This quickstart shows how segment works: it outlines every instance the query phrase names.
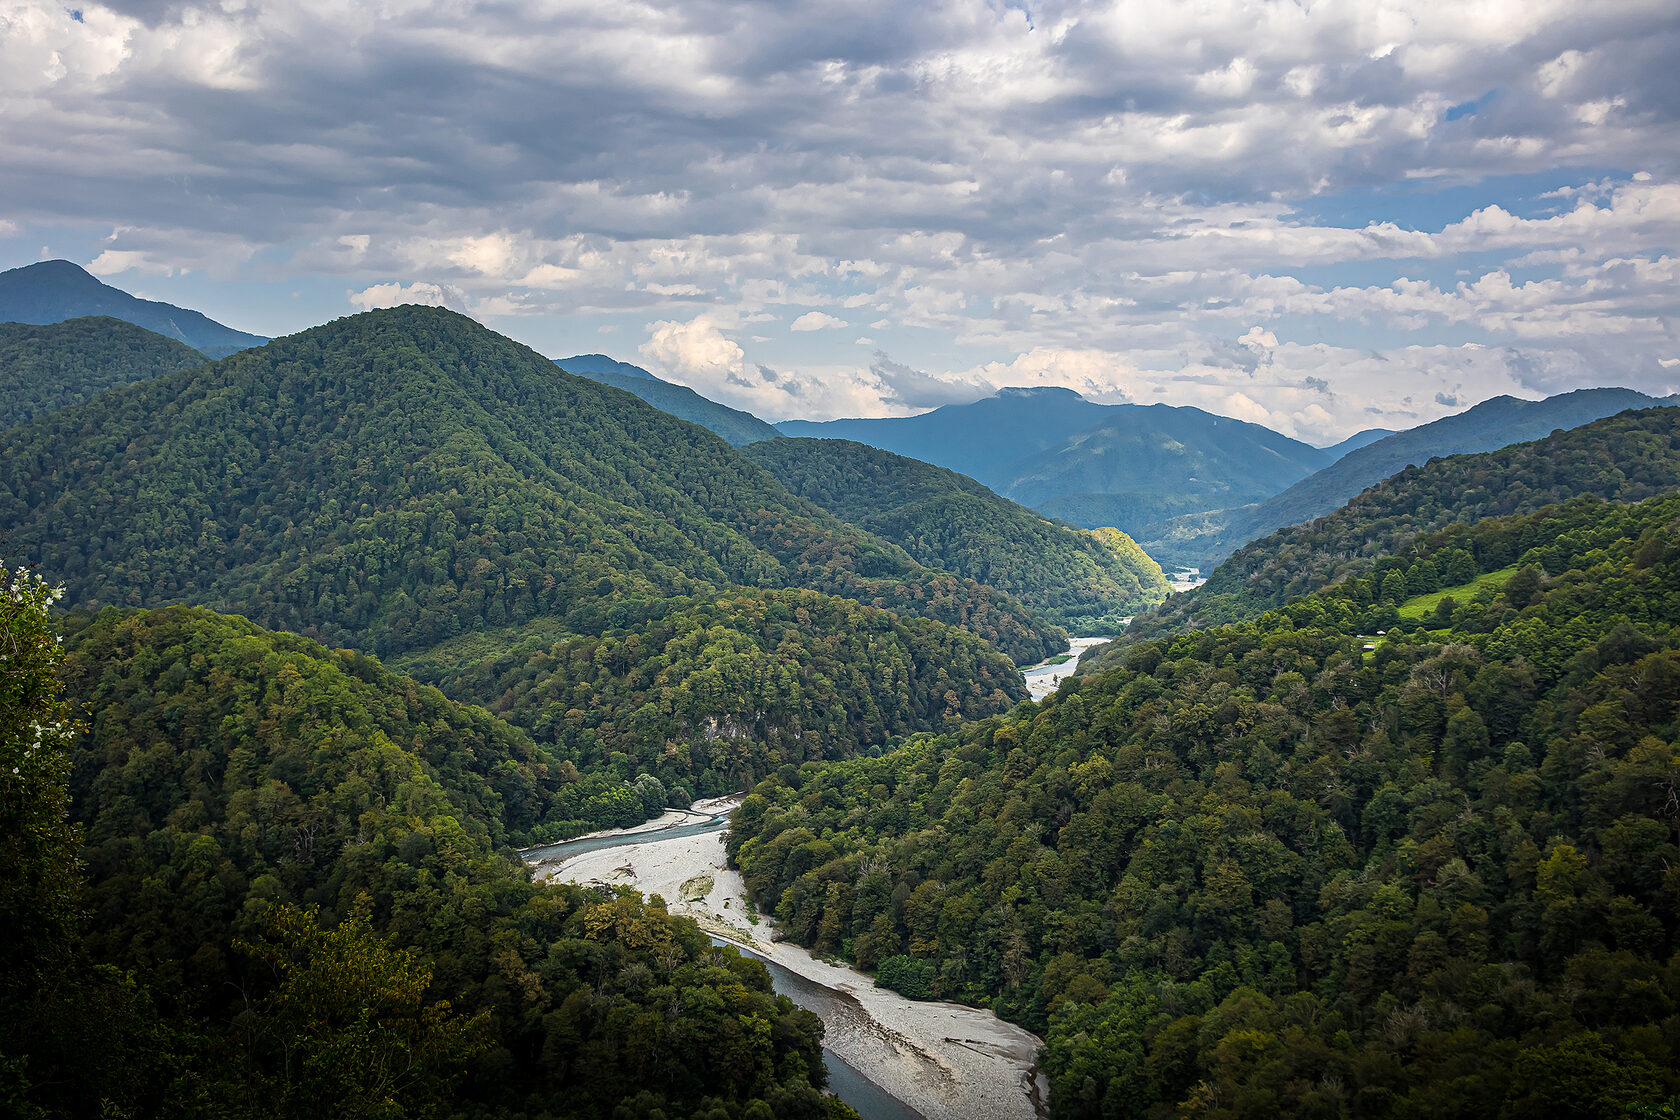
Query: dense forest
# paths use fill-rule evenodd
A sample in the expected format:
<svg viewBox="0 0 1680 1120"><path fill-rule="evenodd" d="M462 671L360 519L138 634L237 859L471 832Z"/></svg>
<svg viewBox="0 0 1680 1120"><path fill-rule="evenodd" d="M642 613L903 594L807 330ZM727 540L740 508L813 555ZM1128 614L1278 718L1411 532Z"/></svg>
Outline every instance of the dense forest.
<svg viewBox="0 0 1680 1120"><path fill-rule="evenodd" d="M575 634L601 634L612 608L630 601L707 593L731 586L804 587L967 628L1026 664L1065 648L1065 635L1004 593L914 564L903 552L788 494L768 475L711 433L653 409L628 393L560 372L547 358L443 309L406 306L340 320L211 365L110 392L9 433L11 454L0 461L0 522L15 553L65 581L72 605L158 605L182 600L246 615L271 626L384 655L429 647L469 631L558 617Z"/></svg>
<svg viewBox="0 0 1680 1120"><path fill-rule="evenodd" d="M629 780L663 789L657 806L738 791L781 765L878 751L893 738L1007 710L1027 694L1013 663L964 631L807 591L744 592L664 604L639 624L626 617L606 635L548 638L494 635L397 661L404 671L437 684L451 695L476 698L586 773L586 783L562 793L562 806L534 838L565 838L595 826L635 824L656 814L622 793Z"/></svg>
<svg viewBox="0 0 1680 1120"><path fill-rule="evenodd" d="M185 344L111 317L87 317L45 326L0 322L0 430L11 428L62 407L88 399L105 390L205 364L210 359Z"/></svg>
<svg viewBox="0 0 1680 1120"><path fill-rule="evenodd" d="M738 810L728 845L753 894L797 941L854 960L900 991L985 1003L1045 1034L1055 1117L1611 1117L1660 1114L1680 1085L1680 578L1680 497L1622 506L1584 497L1532 514L1447 526L1344 583L1242 623L1133 643L1116 667L1068 680L1047 702L910 742L888 756L779 771ZM1637 448L1662 416L1609 421L1607 446ZM1632 486L1646 463L1633 454L1618 462Z"/></svg>
<svg viewBox="0 0 1680 1120"><path fill-rule="evenodd" d="M518 731L383 671L373 660L190 607L76 618L62 650L49 631L46 586L22 572L0 576L0 635L9 651L0 700L0 905L12 943L0 960L0 1088L9 1114L25 1116L613 1118L839 1118L856 1114L822 1094L821 1022L772 991L763 965L712 944L691 921L668 916L660 899L533 882L504 842L518 800L500 795L511 775L542 764ZM93 712L90 731L77 734L65 696Z"/></svg>
<svg viewBox="0 0 1680 1120"><path fill-rule="evenodd" d="M1005 591L1056 623L1078 634L1114 633L1121 619L1164 600L1171 591L1160 569L1130 538L1117 531L1099 535L1055 522L999 496L979 482L949 470L845 440L784 438L751 445L744 450L789 490L842 519L902 547L917 561Z"/></svg>
<svg viewBox="0 0 1680 1120"><path fill-rule="evenodd" d="M1453 456L1408 468L1364 492L1330 515L1282 530L1249 545L1221 564L1201 587L1137 618L1126 634L1127 641L1248 618L1338 581L1367 573L1380 558L1401 551L1413 538L1450 524L1531 511L1582 493L1620 501L1637 501L1680 488L1680 408L1655 408L1626 412L1540 439L1490 452Z"/></svg>

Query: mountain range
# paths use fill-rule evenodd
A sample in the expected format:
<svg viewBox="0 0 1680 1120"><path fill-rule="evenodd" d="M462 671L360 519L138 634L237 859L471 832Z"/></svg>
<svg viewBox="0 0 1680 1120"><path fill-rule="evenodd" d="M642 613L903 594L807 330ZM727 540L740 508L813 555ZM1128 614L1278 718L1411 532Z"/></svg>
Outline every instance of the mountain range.
<svg viewBox="0 0 1680 1120"><path fill-rule="evenodd" d="M0 272L0 323L50 324L90 316L108 316L128 322L183 343L214 359L224 357L237 351L264 344L269 339L224 326L198 312L155 301L141 299L104 283L76 264L63 260L51 260Z"/></svg>
<svg viewBox="0 0 1680 1120"><path fill-rule="evenodd" d="M1329 513L1366 489L1412 465L1421 465L1436 457L1486 451L1540 438L1555 430L1569 429L1627 409L1651 408L1668 402L1620 387L1576 390L1534 402L1502 395L1480 403L1463 412L1353 447L1331 464L1254 505L1186 517L1146 528L1141 534L1146 549L1168 562L1211 570L1234 550L1279 528L1301 523Z"/></svg>
<svg viewBox="0 0 1680 1120"><path fill-rule="evenodd" d="M1268 496L1331 462L1330 454L1265 428L1187 407L1096 404L1063 387L1008 388L978 402L945 406L914 417L817 422L787 421L776 426L785 435L848 439L942 466L979 480L1006 497L1084 527L1113 526L1129 532L1174 514L1217 508Z"/></svg>

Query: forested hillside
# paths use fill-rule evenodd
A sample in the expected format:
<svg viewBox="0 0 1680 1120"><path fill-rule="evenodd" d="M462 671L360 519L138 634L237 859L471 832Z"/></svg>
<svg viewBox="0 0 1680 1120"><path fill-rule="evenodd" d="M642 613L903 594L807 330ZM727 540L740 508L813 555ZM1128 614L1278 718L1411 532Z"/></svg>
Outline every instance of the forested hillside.
<svg viewBox="0 0 1680 1120"><path fill-rule="evenodd" d="M67 260L49 260L0 272L0 323L52 324L76 318L110 316L176 340L215 359L267 342L266 338L228 327L197 312L161 302L142 299L105 284L81 267Z"/></svg>
<svg viewBox="0 0 1680 1120"><path fill-rule="evenodd" d="M1202 587L1134 620L1128 639L1248 618L1344 578L1368 572L1378 558L1399 551L1415 536L1452 524L1529 511L1582 494L1632 502L1680 488L1680 409L1662 408L1623 413L1531 442L1485 453L1454 456L1407 469L1368 490L1328 516L1279 531L1244 548L1220 565Z"/></svg>
<svg viewBox="0 0 1680 1120"><path fill-rule="evenodd" d="M1063 635L1004 594L915 564L901 551L792 496L720 439L609 387L565 374L537 354L447 310L409 306L344 319L215 364L109 393L10 434L12 453L0 462L0 525L17 554L66 580L72 605L153 605L183 600L241 613L269 625L382 654L427 648L466 632L559 618L572 633L600 634L625 605L731 587L805 587L963 626L1025 663L1065 647Z"/></svg>
<svg viewBox="0 0 1680 1120"><path fill-rule="evenodd" d="M737 791L783 764L848 757L915 731L935 729L1006 710L1027 694L1010 660L961 630L811 591L754 591L647 605L643 612L625 612L606 635L553 638L517 633L467 638L396 662L402 670L489 707L586 772L586 779L539 837L563 839L593 825L629 825L652 816L619 785L647 773L672 804Z"/></svg>
<svg viewBox="0 0 1680 1120"><path fill-rule="evenodd" d="M798 941L852 958L901 991L984 1002L1046 1034L1053 1116L1621 1117L1638 1105L1655 1109L1679 1090L1680 809L1680 497L1620 506L1584 498L1531 515L1446 527L1347 582L1244 623L1133 644L1118 667L1067 681L1048 701L941 736L918 737L886 757L787 771L763 783L738 812L728 845L750 888ZM1415 587L1435 589L1422 616L1408 602ZM1390 632L1370 655L1358 633ZM1650 416L1610 422L1629 434Z"/></svg>
<svg viewBox="0 0 1680 1120"><path fill-rule="evenodd" d="M843 1117L851 1111L821 1097L820 1021L772 992L763 966L712 944L694 925L635 895L533 884L503 839L517 808L500 788L541 763L517 731L383 672L372 660L191 608L103 613L72 628L63 671L68 697L92 710L92 733L68 744L70 813L86 841L51 824L63 817L66 768L17 740L30 721L54 722L53 700L8 660L0 740L7 762L31 767L21 820L16 776L4 782L7 843L0 845L8 917L49 915L25 927L53 932L51 943L0 958L0 1029L8 1110L31 1116L139 1115L245 1117L468 1115L486 1117ZM10 575L0 605L9 647L48 667L59 653ZM19 884L49 880L60 896L19 899ZM16 838L50 837L19 861Z"/></svg>
<svg viewBox="0 0 1680 1120"><path fill-rule="evenodd" d="M568 372L625 390L663 411L706 428L736 447L762 440L774 439L778 434L774 427L753 415L721 404L704 397L688 387L667 382L636 366L594 354L555 360L557 364Z"/></svg>
<svg viewBox="0 0 1680 1120"><path fill-rule="evenodd" d="M82 401L110 388L205 364L210 359L185 344L111 317L90 317L45 326L0 322L0 430L22 424L57 408Z"/></svg>
<svg viewBox="0 0 1680 1120"><path fill-rule="evenodd" d="M1664 401L1620 387L1576 390L1534 402L1500 395L1459 413L1352 449L1329 465L1255 505L1170 522L1150 528L1149 546L1177 562L1210 571L1240 546L1281 528L1328 514L1367 488L1411 465L1423 465L1432 458L1494 450L1515 443L1543 438L1556 429L1569 429L1629 409L1653 408Z"/></svg>
<svg viewBox="0 0 1680 1120"><path fill-rule="evenodd" d="M952 471L845 440L784 438L751 445L744 452L770 472L791 492L899 546L918 561L1006 591L1059 625L1079 634L1114 633L1122 619L1165 599L1171 590L1158 566L1124 534L1098 535L1046 520L1043 516L998 496L982 484Z"/></svg>

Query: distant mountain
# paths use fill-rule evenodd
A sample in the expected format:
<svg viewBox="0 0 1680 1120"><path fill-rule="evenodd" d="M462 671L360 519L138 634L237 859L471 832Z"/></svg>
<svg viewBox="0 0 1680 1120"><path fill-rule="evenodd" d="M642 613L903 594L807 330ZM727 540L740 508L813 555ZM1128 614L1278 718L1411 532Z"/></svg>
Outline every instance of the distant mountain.
<svg viewBox="0 0 1680 1120"><path fill-rule="evenodd" d="M1361 431L1336 444L1321 449L1334 460L1342 457L1353 451L1368 445L1386 437L1396 434L1394 430L1382 428L1374 428Z"/></svg>
<svg viewBox="0 0 1680 1120"><path fill-rule="evenodd" d="M775 426L784 435L851 440L957 471L997 488L1014 463L1062 443L1072 435L1099 422L1116 407L1090 402L1069 389L1049 388L1007 388L990 397L967 404L945 406L918 416L876 419L848 419L820 422L789 420Z"/></svg>
<svg viewBox="0 0 1680 1120"><path fill-rule="evenodd" d="M264 343L269 339L229 328L197 312L160 302L140 299L103 283L82 268L66 260L52 260L0 272L0 322L48 324L89 316L108 316L129 322L183 343L215 359Z"/></svg>
<svg viewBox="0 0 1680 1120"><path fill-rule="evenodd" d="M1122 619L1165 599L1171 590L1160 569L1130 538L1114 530L1100 534L1045 520L1044 516L999 496L979 482L955 472L850 441L788 437L751 445L744 453L771 472L791 492L898 545L926 566L947 570L1008 592L1056 623L1082 634L1116 633Z"/></svg>
<svg viewBox="0 0 1680 1120"><path fill-rule="evenodd" d="M562 369L631 392L656 408L711 430L736 447L777 437L778 433L770 424L748 413L711 401L687 387L664 381L643 368L598 354L593 354L555 360Z"/></svg>
<svg viewBox="0 0 1680 1120"><path fill-rule="evenodd" d="M998 490L1017 502L1039 507L1101 496L1106 500L1130 502L1138 508L1135 519L1154 502L1181 503L1188 499L1206 509L1267 497L1331 462L1327 453L1261 426L1211 414L1197 408L1161 405L1117 407L1096 424L1046 450L1012 464ZM1101 523L1136 528L1140 522L1103 519Z"/></svg>
<svg viewBox="0 0 1680 1120"><path fill-rule="evenodd" d="M1250 618L1321 588L1368 572L1379 557L1397 553L1420 534L1494 517L1527 513L1583 495L1629 503L1680 490L1680 407L1632 410L1493 451L1434 458L1422 466L1409 466L1358 495L1329 515L1281 529L1247 545L1221 564L1203 586L1139 617L1127 632L1126 641Z"/></svg>
<svg viewBox="0 0 1680 1120"><path fill-rule="evenodd" d="M592 377L598 374L614 374L638 380L661 381L643 367L614 359L605 354L595 354L577 355L563 359L555 359L568 372Z"/></svg>
<svg viewBox="0 0 1680 1120"><path fill-rule="evenodd" d="M1279 528L1304 522L1331 512L1368 487L1411 465L1421 465L1436 457L1486 451L1542 437L1555 430L1572 428L1625 410L1657 406L1666 402L1626 388L1600 388L1575 391L1534 402L1500 395L1453 416L1387 436L1345 454L1330 465L1256 505L1147 527L1139 535L1147 550L1173 563L1188 563L1208 571L1242 545Z"/></svg>
<svg viewBox="0 0 1680 1120"><path fill-rule="evenodd" d="M776 426L785 435L848 439L955 470L983 482L1003 496L1084 527L1115 526L1128 531L1177 514L1221 507L1266 497L1332 461L1330 454L1258 426L1185 407L1096 404L1063 387L1009 388L979 402L947 406L916 417L822 422L788 421Z"/></svg>
<svg viewBox="0 0 1680 1120"><path fill-rule="evenodd" d="M89 398L105 390L204 364L210 359L185 344L115 318L99 316L41 325L12 322L0 323L0 431L46 413Z"/></svg>

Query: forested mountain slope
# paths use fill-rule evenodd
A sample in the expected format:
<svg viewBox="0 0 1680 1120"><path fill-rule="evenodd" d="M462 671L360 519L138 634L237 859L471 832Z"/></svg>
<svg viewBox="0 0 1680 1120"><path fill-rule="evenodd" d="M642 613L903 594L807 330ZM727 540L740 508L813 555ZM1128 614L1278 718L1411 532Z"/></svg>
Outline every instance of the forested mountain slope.
<svg viewBox="0 0 1680 1120"><path fill-rule="evenodd" d="M86 875L84 916L63 926L49 983L0 984L9 1105L35 1116L459 1116L606 1119L622 1115L841 1117L852 1113L821 1097L820 1021L771 992L766 970L635 895L533 884L504 840L514 804L498 790L536 762L527 740L498 721L389 674L369 659L193 608L105 613L72 627L63 674L71 700L91 705L93 730L70 750L71 813L86 835L82 852L61 842L55 853L61 886ZM0 975L7 982L33 964L7 952Z"/></svg>
<svg viewBox="0 0 1680 1120"><path fill-rule="evenodd" d="M1009 498L1082 525L1111 525L1134 533L1144 525L1179 512L1224 507L1269 496L1331 462L1328 453L1258 425L1204 412L1200 408L1161 405L1119 406L1093 426L1040 453L1011 464L995 488Z"/></svg>
<svg viewBox="0 0 1680 1120"><path fill-rule="evenodd" d="M640 367L595 354L555 360L568 372L620 388L632 393L656 408L706 428L736 447L777 437L778 433L770 424L748 413L711 401L688 387L661 380Z"/></svg>
<svg viewBox="0 0 1680 1120"><path fill-rule="evenodd" d="M1468 523L1494 516L1526 512L1582 494L1632 502L1680 488L1680 408L1654 408L1623 413L1540 439L1491 452L1455 456L1408 468L1366 491L1329 516L1281 530L1245 547L1219 566L1203 586L1137 618L1128 632L1128 639L1248 618L1341 579L1367 572L1377 558L1403 548L1414 536L1457 522Z"/></svg>
<svg viewBox="0 0 1680 1120"><path fill-rule="evenodd" d="M1674 795L1680 762L1680 497L1623 506L1582 498L1532 515L1447 527L1348 582L1244 623L1137 643L1118 667L1072 679L1047 701L870 759L785 772L761 785L737 813L728 846L750 889L798 941L850 957L901 991L985 1002L1047 1035L1052 1116L1588 1117L1611 1120L1680 1092L1680 969L1680 853ZM1512 569L1515 573L1404 623L1396 610L1408 587ZM1357 634L1381 628L1391 636L1368 657Z"/></svg>
<svg viewBox="0 0 1680 1120"><path fill-rule="evenodd" d="M270 625L383 654L429 647L467 631L559 618L574 633L599 633L629 604L738 586L807 587L962 625L1028 663L1062 647L1062 636L1005 595L915 564L901 551L792 496L721 440L609 387L564 374L535 353L447 310L409 306L343 319L217 363L104 395L11 433L12 452L0 465L0 524L14 550L66 582L74 605L150 605L183 600L241 613Z"/></svg>
<svg viewBox="0 0 1680 1120"><path fill-rule="evenodd" d="M1329 465L1256 505L1152 527L1147 543L1177 561L1210 570L1239 547L1277 529L1327 514L1373 485L1411 465L1423 465L1432 458L1494 450L1515 443L1539 439L1558 429L1568 429L1626 410L1658 406L1666 402L1625 388L1583 389L1533 402L1502 395L1478 404L1464 412L1387 437L1350 451Z"/></svg>
<svg viewBox="0 0 1680 1120"><path fill-rule="evenodd" d="M52 324L71 319L96 316L111 316L179 341L211 357L218 358L267 342L266 338L227 327L197 312L156 301L144 300L103 283L72 261L52 260L0 272L0 323Z"/></svg>
<svg viewBox="0 0 1680 1120"><path fill-rule="evenodd" d="M185 344L111 317L89 317L44 326L10 322L0 323L0 431L21 424L55 409L85 400L111 387L129 384L206 363L210 359Z"/></svg>
<svg viewBox="0 0 1680 1120"><path fill-rule="evenodd" d="M744 452L770 472L791 492L899 546L918 561L1006 591L1060 625L1081 634L1114 633L1120 619L1165 599L1171 590L1158 566L1124 534L1099 535L1054 522L998 495L980 483L955 472L849 441L790 437L751 445Z"/></svg>

